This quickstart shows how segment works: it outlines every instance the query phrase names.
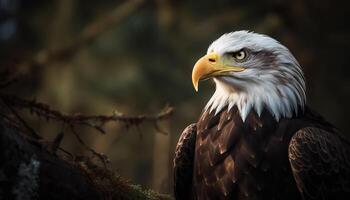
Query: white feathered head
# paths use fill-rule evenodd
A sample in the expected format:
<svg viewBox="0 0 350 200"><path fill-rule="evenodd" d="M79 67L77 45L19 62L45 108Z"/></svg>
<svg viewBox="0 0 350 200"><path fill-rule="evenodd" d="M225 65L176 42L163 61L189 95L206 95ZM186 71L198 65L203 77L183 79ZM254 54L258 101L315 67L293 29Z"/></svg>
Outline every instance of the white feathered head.
<svg viewBox="0 0 350 200"><path fill-rule="evenodd" d="M199 80L214 79L216 86L216 90L206 107L210 112L214 111L217 113L226 107L230 110L233 106L237 106L243 122L253 108L259 116L264 108L268 110L278 120L283 117L288 118L292 117L299 109L304 107L306 99L305 90L305 83L303 73L298 62L287 48L271 37L264 35L246 31L237 31L230 33L224 34L210 45L206 55L199 59L193 68L192 77L193 85L197 91Z"/></svg>

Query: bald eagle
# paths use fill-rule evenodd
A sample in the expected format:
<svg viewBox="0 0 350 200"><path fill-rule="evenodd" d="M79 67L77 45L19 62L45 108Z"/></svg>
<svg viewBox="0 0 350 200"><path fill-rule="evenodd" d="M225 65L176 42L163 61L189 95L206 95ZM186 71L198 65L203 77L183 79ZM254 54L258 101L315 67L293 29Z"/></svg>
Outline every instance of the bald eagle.
<svg viewBox="0 0 350 200"><path fill-rule="evenodd" d="M205 56L199 59L194 66L192 74L192 81L195 89L198 90L198 81L212 79L216 86L215 92L203 110L197 122L190 125L183 131L177 144L174 161L174 174L175 196L177 200L211 200L232 199L236 200L249 199L279 199L283 200L296 199L350 199L350 142L332 125L326 121L318 114L306 106L305 81L302 70L297 60L285 46L269 36L246 31L237 31L222 35L210 45Z"/></svg>

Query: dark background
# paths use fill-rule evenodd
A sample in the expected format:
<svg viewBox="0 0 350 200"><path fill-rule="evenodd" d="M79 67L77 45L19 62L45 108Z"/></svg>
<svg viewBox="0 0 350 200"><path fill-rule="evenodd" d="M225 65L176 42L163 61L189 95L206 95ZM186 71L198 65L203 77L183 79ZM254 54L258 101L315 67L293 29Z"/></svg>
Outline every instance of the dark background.
<svg viewBox="0 0 350 200"><path fill-rule="evenodd" d="M243 1L217 0L185 1L155 0L142 2L139 7L117 23L112 24L93 39L77 47L68 47L62 56L40 65L27 63L26 60L41 61L42 53L71 44L80 39L82 30L96 20L108 21L105 16L126 1L42 0L0 0L0 67L15 70L23 75L20 81L8 88L6 92L30 99L35 99L49 104L54 108L69 113L80 112L90 114L110 113L116 110L127 114L156 113L168 103L176 108L176 112L170 121L161 124L162 128L168 131L169 135L159 134L153 127L146 124L141 126L141 133L134 129L126 130L122 125L114 123L107 124L107 135L101 135L90 129L82 129L84 140L93 148L108 155L113 169L123 176L148 188L152 188L161 192L170 193L172 185L171 170L173 153L177 139L183 128L195 121L215 88L209 83L202 84L199 93L195 93L191 81L191 72L194 62L205 53L209 44L220 35L226 32L244 29L267 34L279 40L289 48L303 67L307 80L308 104L349 136L348 115L349 111L350 73L348 62L350 44L348 8L346 1L290 0ZM26 120L48 140L52 139L62 128L60 124L42 121L31 115L26 115ZM76 154L81 154L85 151L72 136L66 135L62 147Z"/></svg>

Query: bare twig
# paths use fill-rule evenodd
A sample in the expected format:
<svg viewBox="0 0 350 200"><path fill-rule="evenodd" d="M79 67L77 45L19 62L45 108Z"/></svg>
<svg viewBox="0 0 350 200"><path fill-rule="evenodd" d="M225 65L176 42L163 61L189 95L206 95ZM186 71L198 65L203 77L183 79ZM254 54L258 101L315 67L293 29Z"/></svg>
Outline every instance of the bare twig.
<svg viewBox="0 0 350 200"><path fill-rule="evenodd" d="M5 95L0 95L3 102L10 106L17 107L17 108L28 109L32 113L47 120L52 120L61 122L70 125L81 125L88 126L95 129L104 134L103 126L108 122L112 122L112 121L124 123L127 126L137 126L145 122L149 122L154 124L159 121L164 120L168 118L172 115L174 110L172 107L166 106L161 112L156 115L142 115L132 116L117 112L109 115L87 115L76 113L78 114L66 114L61 112L57 110L52 109L49 105L31 100L27 100L19 98L15 96ZM158 130L160 129L156 128Z"/></svg>
<svg viewBox="0 0 350 200"><path fill-rule="evenodd" d="M62 141L64 136L64 132L59 132L51 143L49 150L53 153L56 153L59 148L60 145Z"/></svg>
<svg viewBox="0 0 350 200"><path fill-rule="evenodd" d="M107 165L110 161L106 155L102 153L100 153L96 151L92 148L87 145L75 130L74 126L72 125L71 124L70 128L72 132L75 136L81 145L82 145L88 150L100 159L104 165L105 168L107 168Z"/></svg>
<svg viewBox="0 0 350 200"><path fill-rule="evenodd" d="M74 126L81 125L91 127L105 134L103 127L107 122L122 122L126 127L135 126L140 134L141 136L141 130L139 126L144 122L148 122L154 124L155 129L161 133L165 133L164 131L160 130L157 124L159 121L167 119L173 114L174 108L167 106L159 113L155 115L142 115L132 116L117 112L110 115L95 115L73 114L66 114L56 110L52 109L49 105L32 100L27 100L17 97L17 96L0 94L0 99L2 103L12 113L16 119L15 121L20 121L21 126L25 127L30 134L35 139L40 140L42 139L25 121L16 111L16 109L22 109L29 110L33 114L37 115L39 118L43 118L47 120L51 120L62 123L62 131L58 134L53 142L48 143L47 148L50 152L55 153L58 149L62 150L59 146L63 137L63 130L65 125L69 126L71 131L75 136L81 145L83 146L102 162L106 168L109 161L107 156L96 151L87 145L76 131ZM6 114L5 117L7 119Z"/></svg>
<svg viewBox="0 0 350 200"><path fill-rule="evenodd" d="M68 156L66 155L68 155L70 159L74 160L75 156L73 154L66 150L61 147L58 147L58 151L59 150L64 153L64 155Z"/></svg>
<svg viewBox="0 0 350 200"><path fill-rule="evenodd" d="M160 128L158 122L156 121L155 120L154 125L155 130L159 132L160 133L167 135L169 133L165 131Z"/></svg>
<svg viewBox="0 0 350 200"><path fill-rule="evenodd" d="M9 103L10 102L6 102L3 98L2 101L2 102L15 117L17 118L18 122L20 122L23 127L25 127L32 137L36 138L37 139L41 139L41 138L25 121L16 111Z"/></svg>

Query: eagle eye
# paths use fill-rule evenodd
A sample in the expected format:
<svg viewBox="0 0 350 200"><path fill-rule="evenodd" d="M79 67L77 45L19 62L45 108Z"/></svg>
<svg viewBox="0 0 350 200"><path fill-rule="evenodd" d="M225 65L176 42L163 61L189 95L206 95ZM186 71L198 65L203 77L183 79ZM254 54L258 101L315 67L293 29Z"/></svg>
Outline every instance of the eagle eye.
<svg viewBox="0 0 350 200"><path fill-rule="evenodd" d="M246 59L247 55L247 52L243 49L240 50L235 52L231 52L229 53L236 61L241 62Z"/></svg>

